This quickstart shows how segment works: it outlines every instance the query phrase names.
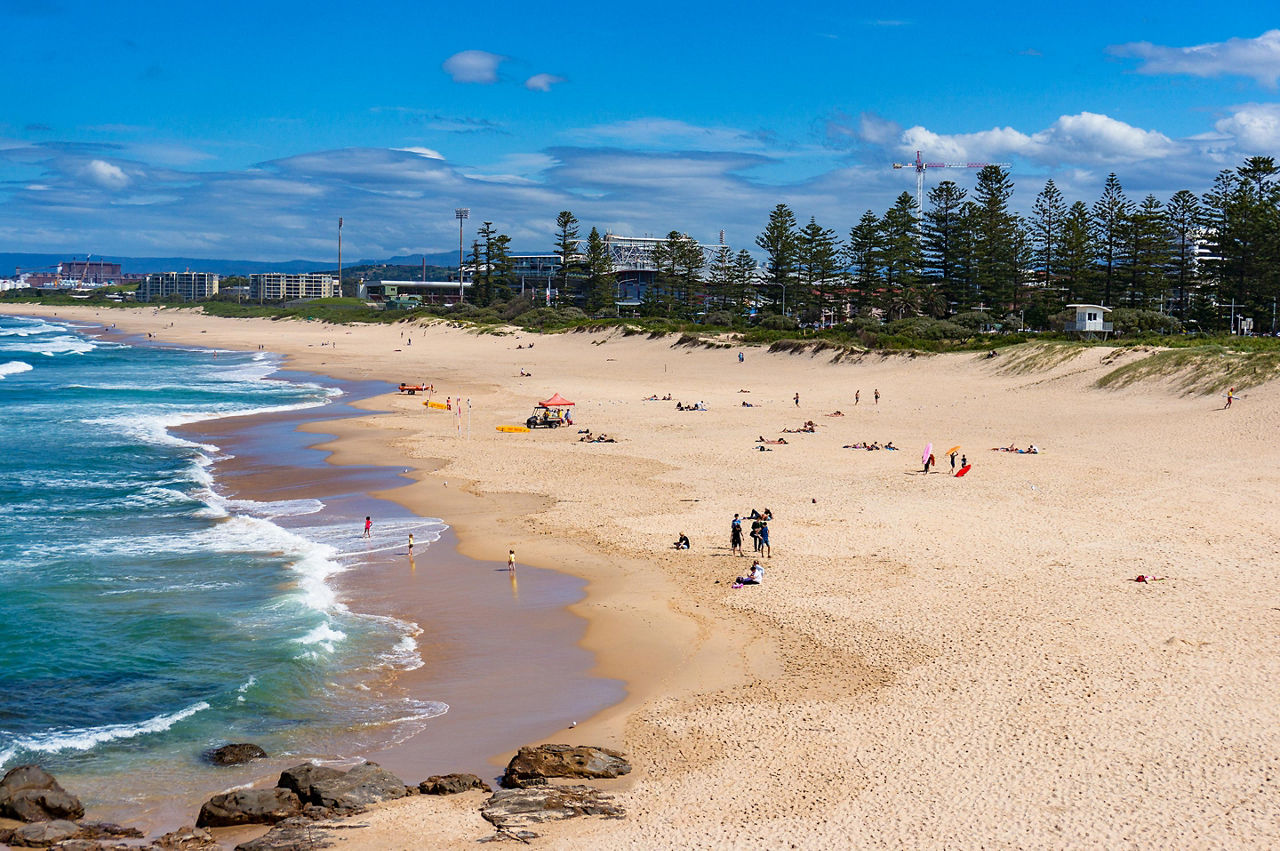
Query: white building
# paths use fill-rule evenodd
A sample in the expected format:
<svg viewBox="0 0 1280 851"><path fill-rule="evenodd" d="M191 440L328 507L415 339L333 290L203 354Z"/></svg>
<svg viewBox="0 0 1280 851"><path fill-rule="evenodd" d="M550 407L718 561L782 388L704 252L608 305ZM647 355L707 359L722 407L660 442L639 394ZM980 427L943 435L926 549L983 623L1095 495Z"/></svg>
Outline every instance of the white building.
<svg viewBox="0 0 1280 851"><path fill-rule="evenodd" d="M220 275L213 273L189 272L150 273L137 287L137 301L152 301L176 296L191 301L210 298L219 292Z"/></svg>
<svg viewBox="0 0 1280 851"><path fill-rule="evenodd" d="M1064 330L1069 333L1074 332L1090 338L1099 333L1104 337L1113 330L1113 324L1104 320L1105 313L1109 313L1112 309L1100 305L1082 304L1070 304L1066 307L1075 309L1076 317L1074 321L1066 323Z"/></svg>
<svg viewBox="0 0 1280 851"><path fill-rule="evenodd" d="M335 276L329 274L313 273L296 274L276 273L263 273L249 275L250 300L263 301L281 301L299 299L332 298L340 295L340 287Z"/></svg>

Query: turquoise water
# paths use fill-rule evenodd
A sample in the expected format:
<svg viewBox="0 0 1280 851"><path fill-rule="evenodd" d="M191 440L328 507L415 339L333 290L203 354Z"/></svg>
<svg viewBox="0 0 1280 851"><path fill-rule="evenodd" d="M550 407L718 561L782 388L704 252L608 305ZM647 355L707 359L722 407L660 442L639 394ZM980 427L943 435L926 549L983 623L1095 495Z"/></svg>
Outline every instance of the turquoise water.
<svg viewBox="0 0 1280 851"><path fill-rule="evenodd" d="M227 741L256 741L275 753L327 751L337 735L369 728L385 739L388 724L418 725L448 708L381 690L399 672L420 666L415 623L350 611L336 597L328 582L345 570L402 546L410 530L424 550L445 528L441 522L410 517L377 524L373 540L361 540L353 518L334 516L319 499L258 502L225 498L208 471L222 450L174 436L175 425L241 414L323 406L341 394L336 388L300 380L281 380L273 356L116 343L38 319L0 317L0 590L0 769L35 761L54 771L105 777L142 770L173 784L204 748Z"/></svg>

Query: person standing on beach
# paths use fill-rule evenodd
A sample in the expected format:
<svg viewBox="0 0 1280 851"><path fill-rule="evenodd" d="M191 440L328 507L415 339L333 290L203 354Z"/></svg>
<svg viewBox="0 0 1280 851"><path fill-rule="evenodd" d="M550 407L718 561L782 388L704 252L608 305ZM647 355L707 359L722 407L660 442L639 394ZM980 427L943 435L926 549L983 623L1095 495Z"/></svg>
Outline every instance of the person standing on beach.
<svg viewBox="0 0 1280 851"><path fill-rule="evenodd" d="M954 475L956 468L956 452L951 452L949 456L950 460L951 474Z"/></svg>
<svg viewBox="0 0 1280 851"><path fill-rule="evenodd" d="M731 552L743 557L742 544L742 526L739 514L735 513L731 525Z"/></svg>
<svg viewBox="0 0 1280 851"><path fill-rule="evenodd" d="M371 533L372 523L370 515L366 517L363 534L363 538L371 538Z"/></svg>
<svg viewBox="0 0 1280 851"><path fill-rule="evenodd" d="M740 364L744 362L745 358L744 353L740 351L738 354L738 361Z"/></svg>
<svg viewBox="0 0 1280 851"><path fill-rule="evenodd" d="M412 560L414 548L414 537L411 532L408 536L408 555Z"/></svg>
<svg viewBox="0 0 1280 851"><path fill-rule="evenodd" d="M515 566L515 554L513 549L510 548L508 558L508 569L514 572Z"/></svg>
<svg viewBox="0 0 1280 851"><path fill-rule="evenodd" d="M1226 395L1226 402L1224 406L1223 410L1229 409L1232 405L1233 400L1235 395L1235 388L1231 387Z"/></svg>
<svg viewBox="0 0 1280 851"><path fill-rule="evenodd" d="M798 392L796 392L794 398L794 403L797 408L800 404L800 397Z"/></svg>
<svg viewBox="0 0 1280 851"><path fill-rule="evenodd" d="M769 539L769 529L766 521L761 521L760 534L760 551L765 553L767 557L771 558L771 551Z"/></svg>
<svg viewBox="0 0 1280 851"><path fill-rule="evenodd" d="M874 401L877 406L880 398L880 393L877 387L874 390Z"/></svg>
<svg viewBox="0 0 1280 851"><path fill-rule="evenodd" d="M758 553L760 550L760 531L762 523L759 519L754 519L751 526L750 535L753 540L753 551Z"/></svg>
<svg viewBox="0 0 1280 851"><path fill-rule="evenodd" d="M860 389L855 391L855 406L859 405L860 399Z"/></svg>

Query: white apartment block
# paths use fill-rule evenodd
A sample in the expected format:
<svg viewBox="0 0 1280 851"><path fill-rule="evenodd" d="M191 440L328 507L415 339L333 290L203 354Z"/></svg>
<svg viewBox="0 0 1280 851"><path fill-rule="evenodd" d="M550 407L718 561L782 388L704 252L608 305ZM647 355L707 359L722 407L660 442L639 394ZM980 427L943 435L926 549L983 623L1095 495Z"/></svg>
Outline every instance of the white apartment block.
<svg viewBox="0 0 1280 851"><path fill-rule="evenodd" d="M220 276L214 273L188 272L149 273L138 285L137 296L138 301L151 301L176 296L191 301L210 298L218 293Z"/></svg>
<svg viewBox="0 0 1280 851"><path fill-rule="evenodd" d="M331 298L340 295L340 288L335 275L315 273L297 274L273 273L264 273L249 275L249 300L264 301L284 301L296 299Z"/></svg>

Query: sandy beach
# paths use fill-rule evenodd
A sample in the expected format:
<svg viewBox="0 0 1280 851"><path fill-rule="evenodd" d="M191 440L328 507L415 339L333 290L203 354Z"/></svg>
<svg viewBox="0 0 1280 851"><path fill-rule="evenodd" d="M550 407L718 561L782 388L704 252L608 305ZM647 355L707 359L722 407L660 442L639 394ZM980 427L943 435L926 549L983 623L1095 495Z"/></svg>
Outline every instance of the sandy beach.
<svg viewBox="0 0 1280 851"><path fill-rule="evenodd" d="M540 741L607 745L627 753L636 771L605 786L629 814L624 820L578 820L541 827L535 844L553 848L1272 847L1280 843L1280 449L1280 386L1266 383L1223 412L1220 396L1182 395L1168 382L1102 391L1093 382L1142 351L1097 348L1033 368L1011 350L1000 357L868 355L832 363L831 355L675 345L677 338L601 333L479 335L444 323L366 327L209 318L187 310L20 309L177 342L282 353L292 368L348 379L433 383L436 397L470 400L469 418L423 407L423 397L387 393L361 405L384 413L323 425L335 461L407 468L414 484L379 494L425 516L444 517L468 557L555 568L587 580L587 597L571 608L588 622L581 645L596 655L595 673L625 682L625 699L591 718L548 719ZM449 799L409 798L374 810L335 840L342 849L463 848L491 832L472 793ZM762 587L730 588L753 560L729 552L730 519L771 508L771 553ZM574 401L575 428L508 434L495 426L522 423L535 402L557 392ZM945 450L958 444L973 468L963 479L950 476ZM842 448L862 441L893 442L900 452ZM583 444L576 432L589 428L618 442ZM926 443L939 459L933 473L920 472ZM676 402L705 402L706 411L676 411ZM670 547L681 531L693 541L688 552ZM1039 455L991 451L1036 444ZM815 432L780 435L812 419ZM511 754L487 753L494 772Z"/></svg>

